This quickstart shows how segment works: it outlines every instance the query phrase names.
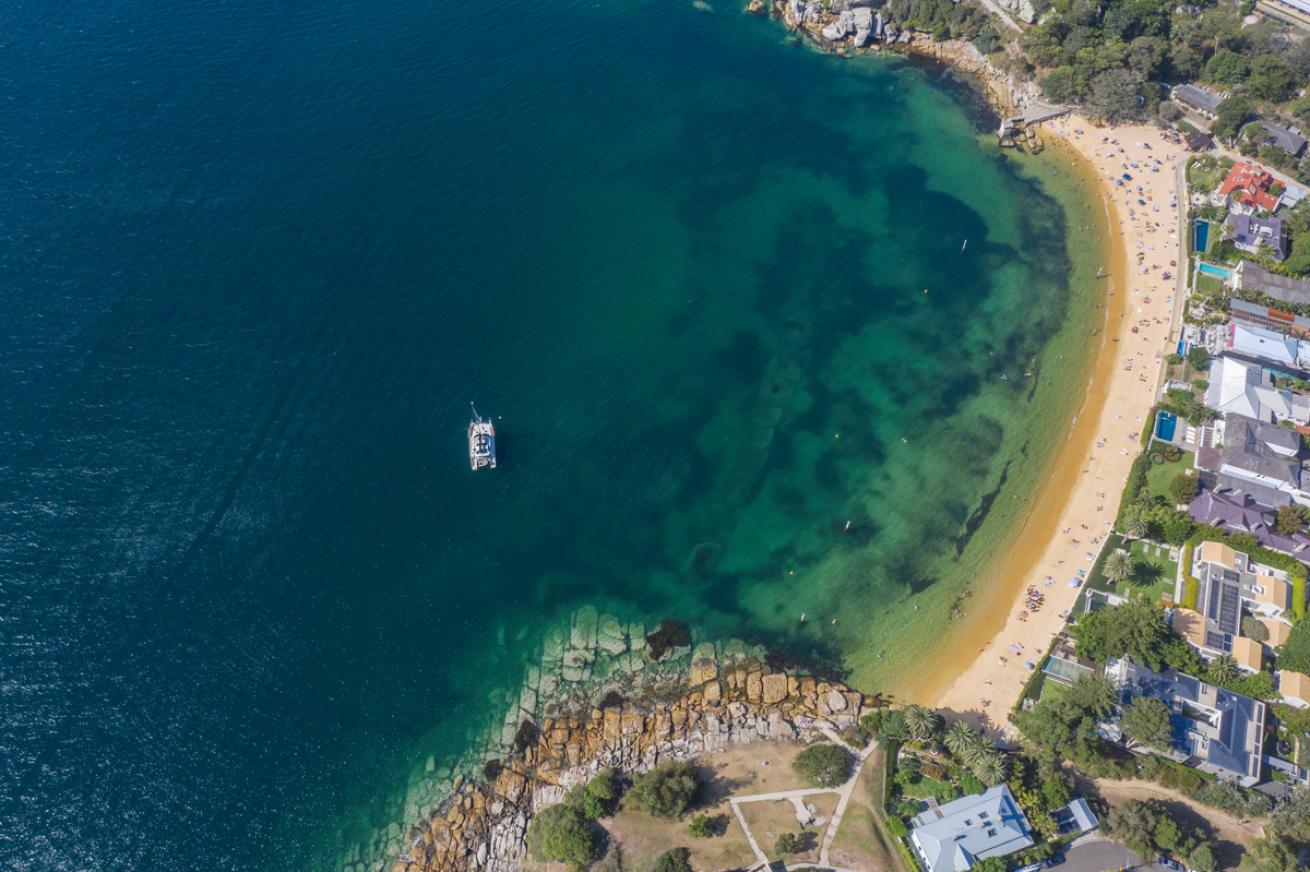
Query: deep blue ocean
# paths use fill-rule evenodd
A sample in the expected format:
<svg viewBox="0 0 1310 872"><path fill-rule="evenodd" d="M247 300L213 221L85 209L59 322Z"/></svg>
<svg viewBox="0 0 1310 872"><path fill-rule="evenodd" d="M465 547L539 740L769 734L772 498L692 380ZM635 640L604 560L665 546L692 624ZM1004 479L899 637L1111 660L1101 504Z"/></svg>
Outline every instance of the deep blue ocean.
<svg viewBox="0 0 1310 872"><path fill-rule="evenodd" d="M78 1L58 7L15 0L5 7L0 56L0 868L16 871L322 869L375 828L404 823L397 800L417 767L450 767L499 713L546 627L588 603L637 620L686 619L698 632L774 641L864 678L907 614L941 614L1008 520L995 494L1028 481L1018 459L1041 453L1043 391L1060 380L1052 349L1077 357L1068 324L1090 297L1076 286L1055 171L1001 157L980 132L987 119L936 72L881 60L845 62L787 42L781 27L724 3L707 12L679 2L452 4L404 0L193 3ZM463 435L470 401L498 421L502 468L471 474ZM800 611L845 618L832 630L797 628Z"/></svg>

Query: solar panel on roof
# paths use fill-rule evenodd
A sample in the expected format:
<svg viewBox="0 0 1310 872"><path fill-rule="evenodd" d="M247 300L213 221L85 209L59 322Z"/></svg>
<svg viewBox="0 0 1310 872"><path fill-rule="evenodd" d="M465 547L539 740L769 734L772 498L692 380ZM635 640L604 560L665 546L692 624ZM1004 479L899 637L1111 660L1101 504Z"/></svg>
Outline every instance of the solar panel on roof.
<svg viewBox="0 0 1310 872"><path fill-rule="evenodd" d="M1221 630L1227 633L1237 633L1240 615L1240 595L1237 587L1225 584L1222 591L1218 621Z"/></svg>
<svg viewBox="0 0 1310 872"><path fill-rule="evenodd" d="M1227 652L1231 650L1231 636L1213 631L1207 631L1205 635L1205 643L1207 648L1223 651Z"/></svg>

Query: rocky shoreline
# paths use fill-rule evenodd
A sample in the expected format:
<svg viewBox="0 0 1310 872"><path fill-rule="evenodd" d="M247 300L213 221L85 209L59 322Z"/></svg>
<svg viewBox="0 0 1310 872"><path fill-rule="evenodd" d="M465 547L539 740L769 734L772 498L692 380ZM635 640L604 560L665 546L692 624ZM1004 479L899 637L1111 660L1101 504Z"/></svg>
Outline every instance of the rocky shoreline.
<svg viewBox="0 0 1310 872"><path fill-rule="evenodd" d="M546 681L554 695L532 713L514 706L506 718L501 755L486 760L481 778L455 777L448 797L431 813L405 831L399 848L394 845L399 832L384 834L391 872L513 872L523 864L527 825L533 814L562 800L567 788L584 782L605 765L627 773L644 772L662 761L689 759L738 744L766 740L805 741L853 727L861 714L879 702L839 683L768 668L760 655L737 642L692 645L686 626L666 621L651 633L633 636L635 627L586 608L574 617L565 650L556 650L560 678ZM347 872L363 872L387 866L356 848L342 863ZM625 664L625 674L596 677L589 672L602 656ZM611 631L607 640L589 630L603 625Z"/></svg>
<svg viewBox="0 0 1310 872"><path fill-rule="evenodd" d="M993 109L1002 117L1017 114L1040 98L1035 83L1018 78L997 68L985 54L967 40L954 39L938 40L928 33L902 26L875 8L882 0L830 0L826 9L822 0L772 0L772 8L766 8L762 0L752 0L746 11L761 14L768 11L789 28L825 50L840 55L854 55L885 50L928 58L944 64L974 80Z"/></svg>

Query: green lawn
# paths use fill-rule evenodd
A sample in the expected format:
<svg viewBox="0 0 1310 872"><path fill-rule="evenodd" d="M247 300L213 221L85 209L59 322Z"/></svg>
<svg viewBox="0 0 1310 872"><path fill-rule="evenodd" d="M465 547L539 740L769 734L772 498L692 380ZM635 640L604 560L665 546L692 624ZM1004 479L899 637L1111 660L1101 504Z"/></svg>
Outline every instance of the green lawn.
<svg viewBox="0 0 1310 872"><path fill-rule="evenodd" d="M1225 283L1216 277L1198 273L1196 277L1195 293L1213 301L1222 300L1227 290Z"/></svg>
<svg viewBox="0 0 1310 872"><path fill-rule="evenodd" d="M1134 592L1143 594L1155 601L1166 596L1172 598L1177 570L1177 563L1170 559L1168 546L1135 540L1130 543L1129 549L1138 568L1133 577L1119 587L1127 586Z"/></svg>
<svg viewBox="0 0 1310 872"><path fill-rule="evenodd" d="M1057 701L1069 693L1069 687L1061 682L1048 680L1043 682L1040 698L1042 700L1052 700Z"/></svg>
<svg viewBox="0 0 1310 872"><path fill-rule="evenodd" d="M1147 472L1147 485L1151 496L1164 496L1171 504L1173 499L1169 494L1169 486L1176 476L1185 471L1193 469L1194 459L1194 452L1188 451L1183 451L1181 459L1176 462L1152 463ZM1152 452L1159 453L1164 450L1157 445L1150 446ZM1186 426L1186 422L1179 420L1178 427Z"/></svg>

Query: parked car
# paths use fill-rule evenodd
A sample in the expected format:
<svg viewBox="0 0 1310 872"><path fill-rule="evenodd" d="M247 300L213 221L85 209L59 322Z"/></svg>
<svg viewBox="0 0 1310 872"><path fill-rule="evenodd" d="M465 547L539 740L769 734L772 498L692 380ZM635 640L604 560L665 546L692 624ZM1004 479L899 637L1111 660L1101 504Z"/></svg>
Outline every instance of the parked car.
<svg viewBox="0 0 1310 872"><path fill-rule="evenodd" d="M1045 861L1045 867L1052 867L1057 866L1065 862L1065 855L1062 853L1056 853Z"/></svg>

